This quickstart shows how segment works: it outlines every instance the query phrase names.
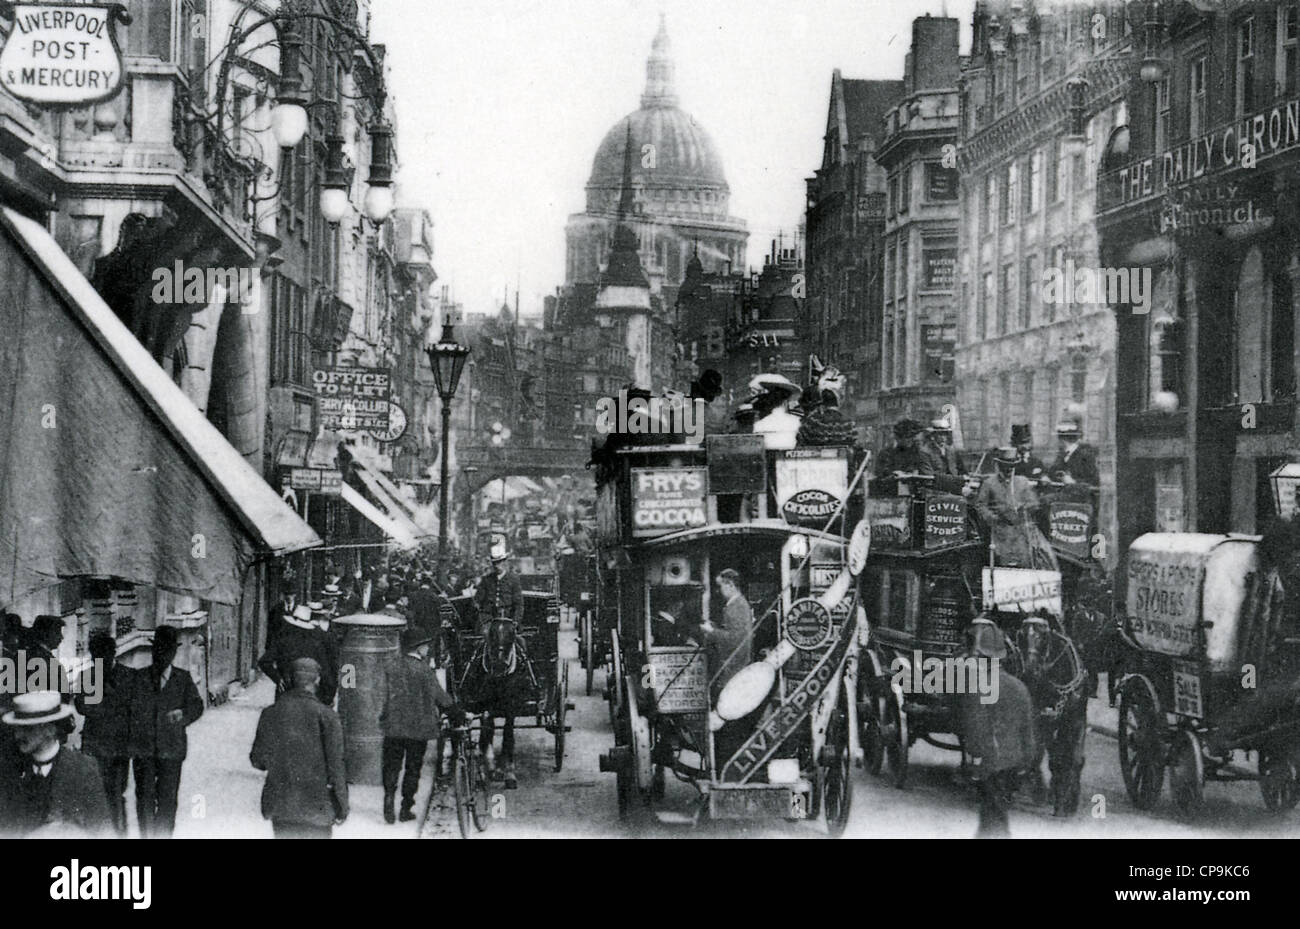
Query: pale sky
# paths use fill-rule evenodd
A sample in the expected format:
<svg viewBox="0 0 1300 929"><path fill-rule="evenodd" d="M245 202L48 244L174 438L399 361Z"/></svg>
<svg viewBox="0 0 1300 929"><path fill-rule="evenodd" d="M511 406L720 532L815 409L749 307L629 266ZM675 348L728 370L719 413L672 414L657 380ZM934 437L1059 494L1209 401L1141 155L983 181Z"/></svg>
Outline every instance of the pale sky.
<svg viewBox="0 0 1300 929"><path fill-rule="evenodd" d="M476 0L444 3L427 0L373 0L372 42L387 44L397 116L400 202L429 210L435 225L435 269L469 313L493 310L520 279L523 315L540 313L542 297L563 283L565 219L585 206L584 188L596 148L609 128L639 106L650 48L660 12L666 13L681 107L702 122L720 152L731 189L731 212L749 222L749 263L759 265L777 231L793 232L802 216L806 178L819 166L832 70L838 66L847 78L901 79L913 18L925 13L954 16L962 22L962 53L968 52L972 0L583 0Z"/></svg>

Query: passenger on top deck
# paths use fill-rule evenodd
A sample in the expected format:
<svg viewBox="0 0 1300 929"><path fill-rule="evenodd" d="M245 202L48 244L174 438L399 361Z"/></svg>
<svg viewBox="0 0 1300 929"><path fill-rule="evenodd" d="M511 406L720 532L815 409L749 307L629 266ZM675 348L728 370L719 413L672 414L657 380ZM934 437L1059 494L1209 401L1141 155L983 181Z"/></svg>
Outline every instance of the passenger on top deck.
<svg viewBox="0 0 1300 929"><path fill-rule="evenodd" d="M749 385L754 394L750 401L756 414L752 432L764 435L764 448L769 449L793 449L796 445L801 419L789 410L789 404L801 395L800 388L781 374L759 374L752 379Z"/></svg>

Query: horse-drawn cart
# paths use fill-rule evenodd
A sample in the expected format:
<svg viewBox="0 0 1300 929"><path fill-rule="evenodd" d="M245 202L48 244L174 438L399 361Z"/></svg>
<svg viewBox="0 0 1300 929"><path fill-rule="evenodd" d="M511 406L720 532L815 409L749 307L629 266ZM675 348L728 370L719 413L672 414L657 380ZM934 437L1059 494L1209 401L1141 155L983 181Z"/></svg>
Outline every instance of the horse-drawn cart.
<svg viewBox="0 0 1300 929"><path fill-rule="evenodd" d="M861 611L853 594L845 511L851 493L849 448L764 451L761 436L747 449L689 446L642 447L619 450L597 480L604 623L612 629L609 693L616 743L600 760L601 770L615 774L620 815L651 809L661 820L754 819L821 820L831 835L841 833L847 822L852 789L851 762L856 746L853 695ZM719 574L737 579L747 610L711 592ZM686 812L666 794L667 772L693 788Z"/></svg>
<svg viewBox="0 0 1300 929"><path fill-rule="evenodd" d="M1283 609L1275 573L1262 561L1258 537L1183 533L1150 533L1136 539L1127 553L1123 635L1126 646L1120 683L1119 756L1127 793L1137 808L1150 809L1159 799L1167 766L1173 800L1182 813L1191 813L1202 803L1205 780L1259 780L1266 808L1280 813L1293 808L1300 797L1300 714L1293 691L1300 666L1300 642ZM1257 753L1256 773L1232 765L1230 756L1237 751Z"/></svg>
<svg viewBox="0 0 1300 929"><path fill-rule="evenodd" d="M910 747L920 740L944 749L962 751L961 697L993 685L985 666L966 656L966 631L977 617L992 621L1002 632L1007 648L1004 669L1027 684L1036 712L1040 746L1048 753L1052 775L1051 789L1056 815L1070 815L1077 809L1086 719L1085 671L1077 650L1063 627L1062 576L1050 563L1030 567L996 563L984 529L969 511L963 496L934 491L925 480L873 482L866 510L872 533L871 556L859 579L862 602L871 623L859 678L858 709L865 765L873 774L885 773L897 788L907 785ZM1041 773L1031 772L1036 789L1041 786Z"/></svg>
<svg viewBox="0 0 1300 929"><path fill-rule="evenodd" d="M524 590L524 620L518 625L510 618L481 616L470 596L446 602L443 612L445 647L440 650L447 662L452 693L468 711L479 714L485 744L490 744L498 718L504 723L506 743L512 750L514 728L543 729L554 736L554 771L562 770L567 728L567 711L573 707L568 700L568 664L560 646L560 620L558 602L552 592ZM533 722L517 723L519 718L531 718Z"/></svg>

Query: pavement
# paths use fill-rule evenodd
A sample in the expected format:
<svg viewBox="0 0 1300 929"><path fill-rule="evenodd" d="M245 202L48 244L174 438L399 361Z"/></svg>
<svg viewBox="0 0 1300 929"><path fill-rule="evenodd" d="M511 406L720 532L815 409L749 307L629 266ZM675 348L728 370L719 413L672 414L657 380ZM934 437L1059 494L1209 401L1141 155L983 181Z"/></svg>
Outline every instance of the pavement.
<svg viewBox="0 0 1300 929"><path fill-rule="evenodd" d="M509 791L494 783L490 798L491 818L483 838L558 837L812 837L825 833L816 823L705 823L692 828L660 822L643 810L629 822L618 820L613 775L599 773L598 758L612 743L607 705L603 699L603 672L596 672L592 697L585 696L585 676L576 660L570 664L570 724L562 770L554 772L554 737L540 728L517 730L518 789ZM1106 705L1104 681L1100 699L1091 700L1081 808L1073 818L1053 818L1049 807L1019 801L1010 813L1013 835L1068 838L1139 837L1294 836L1297 813L1278 818L1264 812L1257 784L1247 782L1207 784L1205 807L1190 821L1174 810L1167 788L1153 811L1136 810L1127 798L1119 768L1116 740L1117 710ZM265 776L247 761L259 713L275 697L271 683L263 678L234 695L226 704L210 708L189 730L190 755L182 773L176 837L271 837L270 825L260 818L260 793ZM974 794L958 777L955 755L918 742L910 753L908 786L901 790L861 770L854 771L854 796L846 835L860 837L969 837L976 828ZM386 826L381 817L382 788L352 784L350 819L334 833L341 838L429 838L458 836L453 806L446 790L433 791L432 746L427 758L416 805L417 821ZM682 814L694 808L695 790L670 778L662 807ZM560 646L568 658L576 658L576 636L565 624ZM133 822L133 788L128 787L128 811Z"/></svg>

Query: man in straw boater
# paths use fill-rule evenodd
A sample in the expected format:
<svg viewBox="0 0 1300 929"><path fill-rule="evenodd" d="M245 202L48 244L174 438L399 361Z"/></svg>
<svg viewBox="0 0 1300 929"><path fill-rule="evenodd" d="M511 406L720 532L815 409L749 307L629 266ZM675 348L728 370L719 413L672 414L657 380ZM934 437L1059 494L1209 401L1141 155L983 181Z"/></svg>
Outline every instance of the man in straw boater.
<svg viewBox="0 0 1300 929"><path fill-rule="evenodd" d="M979 822L976 838L1001 838L1010 836L1007 808L1020 774L1032 767L1037 759L1035 717L1029 693L1025 685L1009 673L1003 673L1000 662L1008 656L1004 634L990 618L979 616L966 629L968 659L993 664L986 674L968 673L968 678L986 679L990 684L988 695L969 685L959 697L963 749L970 759L969 772L975 783L979 799Z"/></svg>
<svg viewBox="0 0 1300 929"><path fill-rule="evenodd" d="M291 688L279 695L274 703L261 711L250 756L252 767L267 773L261 797L262 817L271 821L276 838L331 838L333 826L342 824L349 815L349 795L345 768L343 730L338 714L318 698L317 689L321 681L321 668L313 658L301 657L292 661L288 669Z"/></svg>
<svg viewBox="0 0 1300 929"><path fill-rule="evenodd" d="M514 620L516 624L522 624L524 607L522 588L518 578L511 568L509 553L505 537L497 536L490 547L492 570L481 578L475 594L475 601L480 623L484 624L498 616Z"/></svg>
<svg viewBox="0 0 1300 929"><path fill-rule="evenodd" d="M75 727L73 709L56 691L34 691L14 696L12 709L2 716L3 724L13 731L24 762L21 772L5 778L0 803L0 815L5 833L23 835L104 835L110 824L110 814L98 768L94 759L63 743Z"/></svg>
<svg viewBox="0 0 1300 929"><path fill-rule="evenodd" d="M336 692L338 667L335 658L336 654L328 634L320 629L314 618L314 603L298 604L291 614L285 616L282 629L258 663L259 668L276 684L278 693L283 693L292 687L291 666L294 660L304 657L312 658L321 670L322 678L317 694L322 702L332 706Z"/></svg>
<svg viewBox="0 0 1300 929"><path fill-rule="evenodd" d="M938 418L931 421L925 447L937 466L937 474L954 478L961 477L962 471L958 455L953 443L953 428L947 418Z"/></svg>
<svg viewBox="0 0 1300 929"><path fill-rule="evenodd" d="M383 808L385 823L395 822L394 805L400 776L401 782L401 806L399 818L403 823L415 819L413 809L428 742L440 735L439 717L444 712L456 725L464 722L465 714L442 688L428 662L429 649L434 641L434 635L418 625L405 629L402 636L403 656L391 664L384 675L381 693L381 703Z"/></svg>

